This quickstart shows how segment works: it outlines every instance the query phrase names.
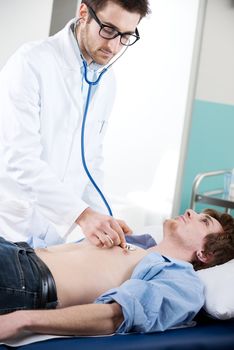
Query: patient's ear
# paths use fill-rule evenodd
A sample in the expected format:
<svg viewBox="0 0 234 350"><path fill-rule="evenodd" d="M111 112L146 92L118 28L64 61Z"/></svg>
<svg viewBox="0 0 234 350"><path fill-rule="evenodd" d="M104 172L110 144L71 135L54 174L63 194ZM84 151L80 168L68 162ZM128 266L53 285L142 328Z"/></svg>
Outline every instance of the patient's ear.
<svg viewBox="0 0 234 350"><path fill-rule="evenodd" d="M211 262L213 255L212 253L205 253L204 251L200 250L196 252L196 256L198 260L206 264Z"/></svg>

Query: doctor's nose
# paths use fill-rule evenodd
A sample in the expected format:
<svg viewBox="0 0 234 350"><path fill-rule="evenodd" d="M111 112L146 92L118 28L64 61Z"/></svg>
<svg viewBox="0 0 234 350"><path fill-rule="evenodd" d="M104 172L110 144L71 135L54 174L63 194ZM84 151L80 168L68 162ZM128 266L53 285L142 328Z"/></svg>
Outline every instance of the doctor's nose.
<svg viewBox="0 0 234 350"><path fill-rule="evenodd" d="M123 46L120 41L120 36L115 37L114 39L108 40L108 46L110 50L111 50L114 55L118 53L122 48Z"/></svg>

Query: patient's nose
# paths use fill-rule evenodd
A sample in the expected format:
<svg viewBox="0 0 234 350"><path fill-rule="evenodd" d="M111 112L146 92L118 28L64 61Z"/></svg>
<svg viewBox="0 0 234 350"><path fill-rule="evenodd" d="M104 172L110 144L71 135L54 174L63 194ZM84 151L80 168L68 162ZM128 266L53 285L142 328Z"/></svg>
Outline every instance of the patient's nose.
<svg viewBox="0 0 234 350"><path fill-rule="evenodd" d="M185 214L188 218L192 218L194 216L198 214L194 211L195 210L190 209L187 209Z"/></svg>

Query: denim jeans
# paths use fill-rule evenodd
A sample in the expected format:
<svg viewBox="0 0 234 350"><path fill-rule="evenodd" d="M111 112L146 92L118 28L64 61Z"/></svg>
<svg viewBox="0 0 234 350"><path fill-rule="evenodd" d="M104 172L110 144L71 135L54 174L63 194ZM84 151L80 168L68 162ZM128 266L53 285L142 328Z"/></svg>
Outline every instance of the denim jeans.
<svg viewBox="0 0 234 350"><path fill-rule="evenodd" d="M38 309L40 304L41 288L42 285L40 271L30 257L25 248L19 247L15 244L0 237L0 315L18 310L33 309ZM56 308L56 302L55 305L50 305L49 308Z"/></svg>

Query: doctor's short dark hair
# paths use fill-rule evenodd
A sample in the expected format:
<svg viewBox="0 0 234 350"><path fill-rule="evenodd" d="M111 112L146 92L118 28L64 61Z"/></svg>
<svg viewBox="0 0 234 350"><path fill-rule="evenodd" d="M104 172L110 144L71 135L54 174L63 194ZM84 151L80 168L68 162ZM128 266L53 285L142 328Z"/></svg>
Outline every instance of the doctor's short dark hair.
<svg viewBox="0 0 234 350"><path fill-rule="evenodd" d="M205 209L203 212L209 215L217 220L222 226L223 232L217 233L211 233L206 236L205 241L203 252L209 258L208 263L204 263L200 261L193 262L193 266L195 270L203 269L222 264L234 258L234 218L230 215L226 213L222 213L212 209Z"/></svg>
<svg viewBox="0 0 234 350"><path fill-rule="evenodd" d="M100 11L101 10L106 6L108 2L113 2L113 3L118 5L127 11L140 14L141 19L151 12L149 6L149 1L147 0L82 0L81 3L83 3L90 7L96 12Z"/></svg>

